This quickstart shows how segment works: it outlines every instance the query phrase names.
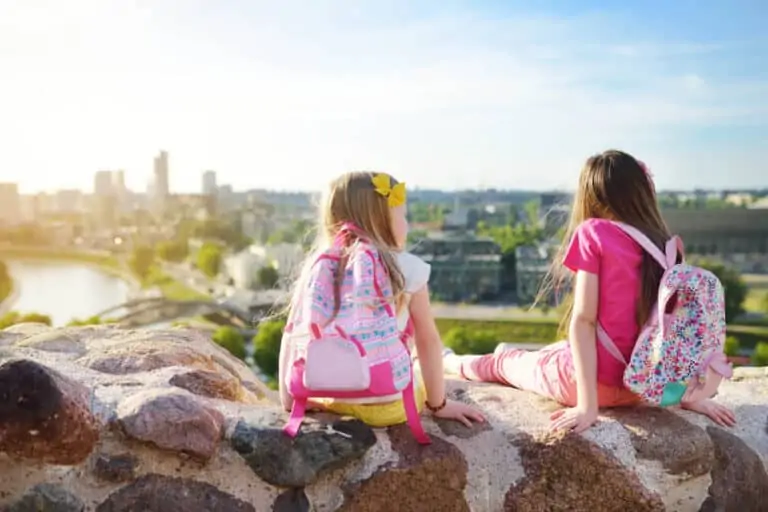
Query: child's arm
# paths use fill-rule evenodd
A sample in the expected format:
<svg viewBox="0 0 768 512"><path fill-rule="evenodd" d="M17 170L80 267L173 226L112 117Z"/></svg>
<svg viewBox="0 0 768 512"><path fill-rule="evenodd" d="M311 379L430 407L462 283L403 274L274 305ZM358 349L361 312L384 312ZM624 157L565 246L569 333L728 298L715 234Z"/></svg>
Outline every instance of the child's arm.
<svg viewBox="0 0 768 512"><path fill-rule="evenodd" d="M580 432L588 428L596 421L598 412L597 385L597 346L596 331L599 290L599 277L595 274L580 270L576 274L574 290L574 307L569 329L569 341L573 357L577 386L577 404L574 408L557 411L552 417L554 430L565 429Z"/></svg>
<svg viewBox="0 0 768 512"><path fill-rule="evenodd" d="M426 390L428 404L434 407L440 406L446 395L443 369L442 344L431 310L428 288L425 286L419 291L412 295L409 306L409 311L415 330L415 341L418 358Z"/></svg>
<svg viewBox="0 0 768 512"><path fill-rule="evenodd" d="M417 292L412 295L409 306L409 313L414 325L416 349L427 396L427 405L433 409L437 409L433 414L439 417L459 421L470 427L472 421L484 422L484 416L474 408L463 403L450 400L446 400L445 383L443 369L443 346L431 309L428 287L424 286Z"/></svg>
<svg viewBox="0 0 768 512"><path fill-rule="evenodd" d="M573 314L569 328L569 337L573 355L577 384L578 407L586 411L597 411L598 407L597 394L597 346L596 331L599 288L599 278L596 274L592 274L584 271L577 271L575 282Z"/></svg>
<svg viewBox="0 0 768 512"><path fill-rule="evenodd" d="M281 343L279 358L278 380L279 392L281 403L285 410L291 410L293 404L293 400L287 389L285 382L285 376L287 371L287 367L290 362L289 360L290 350L289 351L287 340L283 339Z"/></svg>

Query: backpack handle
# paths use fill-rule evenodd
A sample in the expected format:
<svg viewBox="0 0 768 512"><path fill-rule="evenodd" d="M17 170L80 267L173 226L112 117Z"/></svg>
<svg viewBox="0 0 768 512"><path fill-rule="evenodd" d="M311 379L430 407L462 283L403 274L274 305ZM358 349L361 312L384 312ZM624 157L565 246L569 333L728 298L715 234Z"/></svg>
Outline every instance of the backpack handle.
<svg viewBox="0 0 768 512"><path fill-rule="evenodd" d="M638 229L625 223L614 221L610 221L616 226L626 233L660 264L663 269L667 270L676 264L678 253L683 254L682 240L677 236L672 236L666 243L664 253L643 233Z"/></svg>

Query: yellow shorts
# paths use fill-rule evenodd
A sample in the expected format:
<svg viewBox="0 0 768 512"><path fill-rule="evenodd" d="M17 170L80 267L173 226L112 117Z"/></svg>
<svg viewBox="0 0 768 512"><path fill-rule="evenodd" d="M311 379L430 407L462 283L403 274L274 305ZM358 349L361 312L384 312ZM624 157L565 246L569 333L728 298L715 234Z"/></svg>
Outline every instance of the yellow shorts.
<svg viewBox="0 0 768 512"><path fill-rule="evenodd" d="M350 416L356 418L372 427L387 427L407 422L403 401L400 399L395 401L384 403L370 404L348 403L331 400L312 400L326 410L344 416ZM426 393L420 374L416 372L416 386L415 399L417 408L421 413L426 399Z"/></svg>

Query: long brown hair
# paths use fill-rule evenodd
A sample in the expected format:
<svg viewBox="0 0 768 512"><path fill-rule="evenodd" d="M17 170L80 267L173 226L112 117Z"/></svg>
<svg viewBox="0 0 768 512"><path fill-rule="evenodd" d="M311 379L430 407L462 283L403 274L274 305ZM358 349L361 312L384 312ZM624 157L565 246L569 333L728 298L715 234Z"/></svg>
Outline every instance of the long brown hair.
<svg viewBox="0 0 768 512"><path fill-rule="evenodd" d="M616 150L608 150L587 159L580 173L578 188L574 198L570 220L547 278L539 293L537 301L546 300L551 292L557 292L572 281L573 276L562 264L574 233L580 224L589 218L601 218L623 222L638 229L663 251L664 244L671 236L658 208L654 184L644 165L629 154ZM636 308L636 318L638 325L643 326L648 319L655 304L663 269L650 255L643 251L641 267L641 289ZM567 308L561 323L560 330L567 333L573 312L573 301L571 295L567 300Z"/></svg>
<svg viewBox="0 0 768 512"><path fill-rule="evenodd" d="M393 230L391 212L387 199L375 190L373 179L379 173L367 172L350 172L342 175L331 182L320 203L319 222L315 247L303 266L302 277L313 263L317 252L329 248L342 227L347 223L351 223L358 228L367 241L375 246L380 254L392 288L395 304L401 305L405 283L403 275L396 262L394 253L398 250L398 244ZM350 249L356 238L353 232L342 249L341 259L334 274L334 303L333 318L339 312L341 287ZM392 188L399 182L395 179L389 176Z"/></svg>

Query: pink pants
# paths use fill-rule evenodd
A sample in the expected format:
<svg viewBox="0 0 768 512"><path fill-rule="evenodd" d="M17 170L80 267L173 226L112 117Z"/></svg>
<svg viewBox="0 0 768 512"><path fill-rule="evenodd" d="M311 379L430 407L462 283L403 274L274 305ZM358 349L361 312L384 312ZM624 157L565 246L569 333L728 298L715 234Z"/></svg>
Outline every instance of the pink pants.
<svg viewBox="0 0 768 512"><path fill-rule="evenodd" d="M577 402L577 388L570 348L567 341L562 341L535 351L530 351L519 349L510 349L492 354L477 356L460 356L462 377L468 380L501 383L523 390L533 392L567 406L575 406ZM600 407L611 407L635 404L640 399L627 389L605 385L598 382L598 403Z"/></svg>

